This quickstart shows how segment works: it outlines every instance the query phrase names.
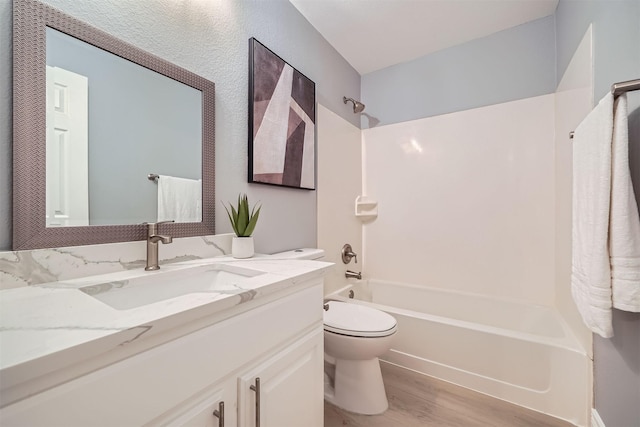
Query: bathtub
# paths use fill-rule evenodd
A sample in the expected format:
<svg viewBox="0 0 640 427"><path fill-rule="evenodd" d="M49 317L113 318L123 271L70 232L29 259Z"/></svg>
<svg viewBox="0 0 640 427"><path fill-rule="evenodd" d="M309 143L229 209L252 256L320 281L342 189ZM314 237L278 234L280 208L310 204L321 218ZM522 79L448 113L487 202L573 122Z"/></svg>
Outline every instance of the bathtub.
<svg viewBox="0 0 640 427"><path fill-rule="evenodd" d="M382 360L559 418L580 426L586 426L591 404L590 362L586 352L580 345L560 315L552 308L524 303L520 301L412 285L370 280L342 288L327 298L375 307L392 315L398 320L398 329L391 350L381 357Z"/></svg>

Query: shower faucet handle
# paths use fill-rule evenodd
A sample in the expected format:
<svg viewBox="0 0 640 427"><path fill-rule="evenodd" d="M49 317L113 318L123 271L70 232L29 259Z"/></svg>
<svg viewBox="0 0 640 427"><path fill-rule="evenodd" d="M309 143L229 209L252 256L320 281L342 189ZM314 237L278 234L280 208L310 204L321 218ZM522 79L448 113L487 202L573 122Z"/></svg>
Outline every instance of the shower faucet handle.
<svg viewBox="0 0 640 427"><path fill-rule="evenodd" d="M344 264L348 264L351 260L353 257L355 260L356 265L357 263L357 254L353 252L351 245L347 243L343 247L341 251L342 259L342 260Z"/></svg>

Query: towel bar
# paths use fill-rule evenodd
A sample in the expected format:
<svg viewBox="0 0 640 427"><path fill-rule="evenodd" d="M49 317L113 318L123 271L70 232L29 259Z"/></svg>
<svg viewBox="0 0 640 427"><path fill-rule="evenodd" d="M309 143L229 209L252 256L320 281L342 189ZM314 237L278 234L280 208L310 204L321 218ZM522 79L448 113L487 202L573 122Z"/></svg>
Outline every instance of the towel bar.
<svg viewBox="0 0 640 427"><path fill-rule="evenodd" d="M157 174L151 173L147 175L148 180L156 182L159 180L160 176Z"/></svg>
<svg viewBox="0 0 640 427"><path fill-rule="evenodd" d="M640 89L640 79L636 79L627 81L615 83L611 87L611 92L615 99L622 94L628 92L638 90ZM575 132L571 131L569 134L569 138L573 140Z"/></svg>

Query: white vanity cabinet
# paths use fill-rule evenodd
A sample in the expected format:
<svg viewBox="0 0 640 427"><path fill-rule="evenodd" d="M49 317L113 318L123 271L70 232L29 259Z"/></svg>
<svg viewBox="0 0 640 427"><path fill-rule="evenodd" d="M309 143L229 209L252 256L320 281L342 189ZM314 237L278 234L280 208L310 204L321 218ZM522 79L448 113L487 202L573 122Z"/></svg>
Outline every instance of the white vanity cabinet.
<svg viewBox="0 0 640 427"><path fill-rule="evenodd" d="M261 305L254 301L255 307L190 333L107 366L102 366L88 374L73 378L73 368L69 373L70 380L0 409L0 423L3 427L16 426L104 426L113 427L170 425L175 426L222 426L220 419L212 413L220 408L220 402L224 402L224 427L257 427L256 411L260 411L259 427L321 427L323 423L323 377L322 280L316 279L311 282L296 285L296 291Z"/></svg>
<svg viewBox="0 0 640 427"><path fill-rule="evenodd" d="M148 425L214 427L231 426L254 427L323 427L323 394L322 375L318 375L323 365L322 331L316 331L308 334L283 350L252 367L212 386L209 390L194 398L192 402L177 408L177 414L155 420ZM224 423L219 420L224 411ZM221 401L224 405L224 410L220 406ZM217 410L217 416L212 415Z"/></svg>
<svg viewBox="0 0 640 427"><path fill-rule="evenodd" d="M193 402L185 408L180 407L176 408L178 413L177 415L150 422L149 426L158 425L173 426L206 427L233 426L237 425L235 413L234 413L236 398L236 382L231 379L215 385L205 392L195 398Z"/></svg>
<svg viewBox="0 0 640 427"><path fill-rule="evenodd" d="M312 333L294 345L244 373L238 378L238 425L245 427L299 427L323 427L323 375L318 376L318 366L323 371L323 347L317 343L323 342L323 330Z"/></svg>

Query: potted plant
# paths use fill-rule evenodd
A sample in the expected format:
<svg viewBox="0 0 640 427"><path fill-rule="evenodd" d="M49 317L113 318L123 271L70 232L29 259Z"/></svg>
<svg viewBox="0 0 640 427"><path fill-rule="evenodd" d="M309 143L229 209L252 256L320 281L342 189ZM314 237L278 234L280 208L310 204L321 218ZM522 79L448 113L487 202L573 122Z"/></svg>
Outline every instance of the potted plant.
<svg viewBox="0 0 640 427"><path fill-rule="evenodd" d="M261 206L254 205L253 209L250 212L248 198L246 194L238 195L237 208L230 204L229 206L230 210L223 204L227 212L233 229L236 235L233 239L232 244L232 256L235 258L248 258L254 256L254 244L252 235L258 220Z"/></svg>

